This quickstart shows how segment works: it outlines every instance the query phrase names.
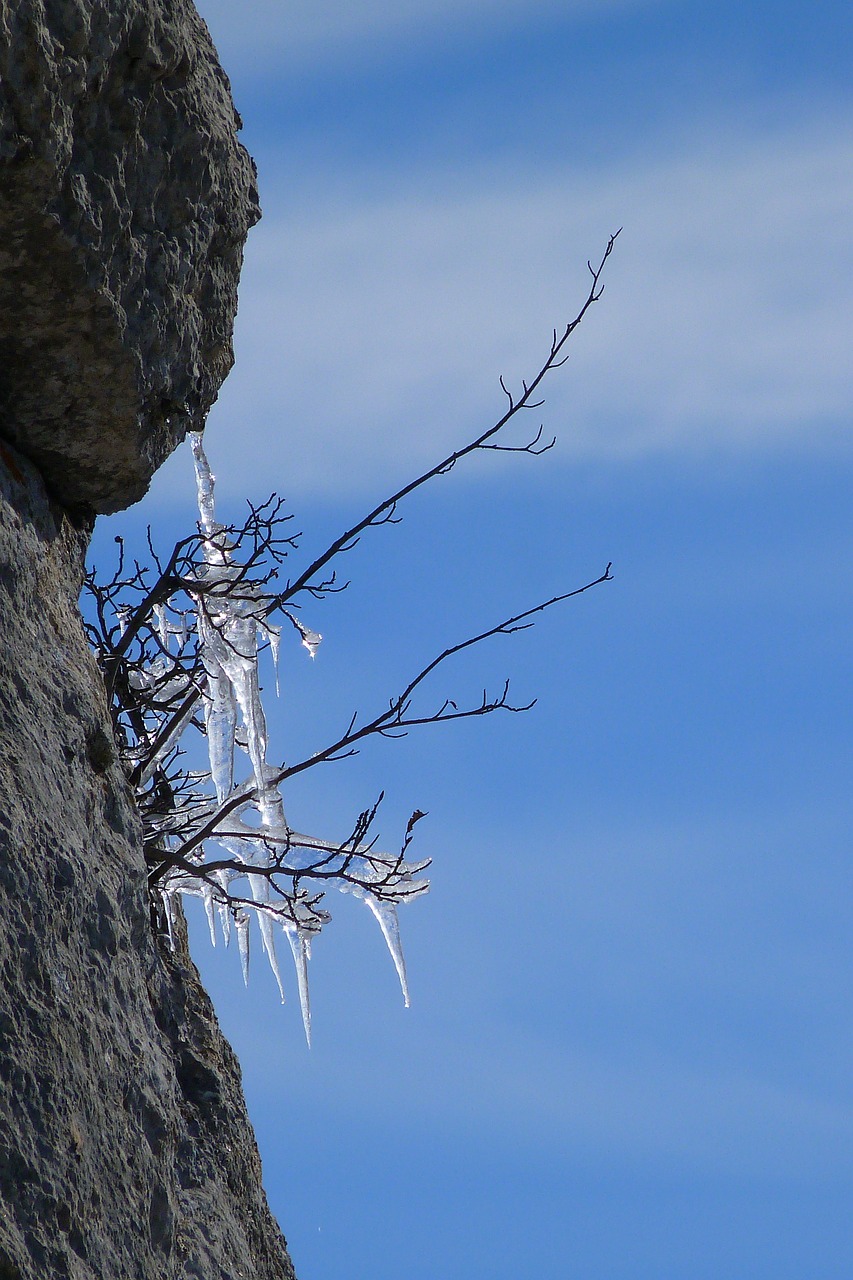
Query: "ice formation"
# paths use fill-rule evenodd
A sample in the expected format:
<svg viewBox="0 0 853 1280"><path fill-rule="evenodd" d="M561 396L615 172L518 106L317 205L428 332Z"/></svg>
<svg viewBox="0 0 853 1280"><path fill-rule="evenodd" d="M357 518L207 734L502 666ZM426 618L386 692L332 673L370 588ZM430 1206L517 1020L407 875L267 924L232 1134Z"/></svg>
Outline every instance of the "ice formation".
<svg viewBox="0 0 853 1280"><path fill-rule="evenodd" d="M264 950L284 1001L284 986L276 954L276 934L283 929L293 957L305 1033L310 1045L311 1027L308 969L312 938L330 918L304 886L322 874L322 888L335 887L365 900L379 924L398 974L406 1006L409 995L397 916L397 904L427 890L428 881L416 878L426 863L410 863L351 841L340 844L295 832L287 823L278 770L268 762L268 735L258 676L259 651L269 645L278 684L280 628L268 622L270 598L238 561L239 549L231 545L229 531L215 520L214 480L199 433L190 434L196 475L202 558L191 594L193 609L180 611L173 600L157 606L155 624L161 650L148 669L134 675L158 688L158 700L174 705L192 689L185 669L177 659L194 634L204 671L203 710L209 770L194 776L195 788L163 822L162 841L165 849L179 849L186 840L188 827L211 832L188 856L192 866L171 866L159 883L168 929L172 933L174 895L187 894L201 897L214 946L217 917L226 946L234 925L244 979L248 984L251 917L257 922ZM144 779L150 778L192 720L194 704L158 743L154 758L146 761ZM323 637L287 611L312 660ZM238 779L239 761L248 756L249 778ZM205 871L206 863L232 863Z"/></svg>

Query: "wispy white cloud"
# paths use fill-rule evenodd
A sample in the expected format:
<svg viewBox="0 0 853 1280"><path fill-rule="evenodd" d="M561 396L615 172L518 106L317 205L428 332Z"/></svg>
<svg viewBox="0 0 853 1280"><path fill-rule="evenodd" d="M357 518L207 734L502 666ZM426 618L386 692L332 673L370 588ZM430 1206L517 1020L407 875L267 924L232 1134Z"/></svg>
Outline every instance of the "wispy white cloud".
<svg viewBox="0 0 853 1280"><path fill-rule="evenodd" d="M637 1049L633 1054L556 1047L543 1036L521 1043L511 1033L496 1037L478 1023L476 1036L457 1042L421 1043L418 1074L408 1070L407 1121L416 1128L446 1126L459 1133L496 1134L516 1148L548 1146L621 1159L662 1159L735 1177L771 1171L778 1178L800 1177L816 1169L849 1168L853 1111L845 1102L828 1100L819 1090L782 1086L754 1072L720 1064L679 1062L671 1056ZM397 1062L384 1064L367 1053L340 1066L324 1059L305 1086L304 1105L348 1112L350 1098L395 1092ZM271 1114L280 1086L281 1033L263 1033L240 1051L257 1091Z"/></svg>
<svg viewBox="0 0 853 1280"><path fill-rule="evenodd" d="M418 1067L408 1063L399 1025L394 1038L375 1031L389 1058L354 1029L349 1036L360 1045L358 1054L343 1054L346 1036L333 1036L335 1047L315 1057L310 1075L302 1084L303 1104L347 1114L352 1097L395 1096L401 1075L407 1079L406 1117L416 1129L445 1126L461 1133L501 1133L504 1142L594 1151L619 1158L665 1158L692 1167L739 1175L771 1170L779 1177L802 1176L806 1170L849 1167L853 1112L848 1101L818 1082L777 1079L764 1060L750 1065L726 1061L703 1045L703 1052L685 1056L661 1039L646 1044L617 1038L604 1044L573 1045L546 1026L534 1035L511 1025L497 1026L480 1013L473 1024L452 1034L430 1019L418 1037ZM275 1110L292 1019L255 1019L244 1032L238 1023L229 1028L259 1097L270 1114ZM612 1025L612 1011L601 1014Z"/></svg>
<svg viewBox="0 0 853 1280"><path fill-rule="evenodd" d="M375 51L386 52L400 41L449 40L483 28L490 33L557 16L561 18L605 16L629 9L659 7L663 0L393 0L364 0L358 5L339 0L252 0L250 20L245 6L237 6L230 0L198 0L197 6L211 30L225 66L233 71L249 61L255 69L276 67L281 69L361 58Z"/></svg>
<svg viewBox="0 0 853 1280"><path fill-rule="evenodd" d="M502 409L498 375L515 384L536 369L555 325L563 325L586 290L585 260L600 253L609 231L625 226L608 271L606 296L577 333L572 362L549 383L543 417L560 438L560 457L629 457L657 450L692 452L840 446L853 405L848 336L853 303L853 170L849 120L823 120L784 134L725 132L714 141L685 141L677 152L596 169L472 174L467 180L438 173L413 181L407 191L347 201L329 191L312 207L288 208L268 176L265 217L250 242L241 294L237 366L210 421L221 469L241 491L252 491L257 458L286 491L327 492L380 486L464 439Z"/></svg>
<svg viewBox="0 0 853 1280"><path fill-rule="evenodd" d="M457 1121L464 1126L467 1117L493 1123L498 1115L517 1141L559 1140L575 1148L584 1147L620 1157L639 1154L675 1158L689 1165L743 1174L774 1166L777 1173L788 1176L827 1162L846 1164L848 1144L853 1132L853 1110L842 1103L834 1104L808 1090L782 1087L747 1071L704 1063L685 1064L663 1054L635 1051L632 1061L623 1056L555 1050L543 1040L522 1045L509 1039L481 1046L478 1054L457 1046L457 1052L432 1066L457 1082L454 1100L459 1109Z"/></svg>

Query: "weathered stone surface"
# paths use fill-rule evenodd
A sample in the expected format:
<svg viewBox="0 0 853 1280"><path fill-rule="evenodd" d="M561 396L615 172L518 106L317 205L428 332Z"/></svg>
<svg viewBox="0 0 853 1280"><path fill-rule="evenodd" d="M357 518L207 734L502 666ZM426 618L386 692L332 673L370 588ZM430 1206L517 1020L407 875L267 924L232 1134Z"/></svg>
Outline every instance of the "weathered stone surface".
<svg viewBox="0 0 853 1280"><path fill-rule="evenodd" d="M155 470L192 425L199 429L232 362L231 336L243 242L258 213L253 164L235 137L239 121L207 30L189 0L0 0L0 436L17 444L39 467L53 496L66 505L106 513L141 498Z"/></svg>
<svg viewBox="0 0 853 1280"><path fill-rule="evenodd" d="M0 1280L293 1280L286 1245L266 1204L236 1063L182 942L176 955L161 944L150 918L137 814L111 739L103 684L85 641L76 601L92 513L124 506L142 496L153 472L191 424L199 427L231 363L231 332L244 236L257 215L253 165L237 142L235 109L206 31L188 0L0 0Z"/></svg>
<svg viewBox="0 0 853 1280"><path fill-rule="evenodd" d="M256 1146L245 1113L238 1067L185 951L174 957L158 940L150 922L136 813L111 741L102 682L85 640L76 606L86 535L51 503L35 469L11 448L0 444L0 1280L293 1280L284 1241L265 1203Z"/></svg>

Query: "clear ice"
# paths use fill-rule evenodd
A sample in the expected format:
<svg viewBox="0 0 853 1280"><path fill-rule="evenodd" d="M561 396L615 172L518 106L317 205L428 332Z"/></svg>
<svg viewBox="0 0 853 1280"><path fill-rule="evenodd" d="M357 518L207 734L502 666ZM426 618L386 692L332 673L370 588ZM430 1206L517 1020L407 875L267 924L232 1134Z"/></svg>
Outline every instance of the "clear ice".
<svg viewBox="0 0 853 1280"><path fill-rule="evenodd" d="M231 858L241 869L215 869L206 878L174 867L164 879L161 889L170 939L173 932L172 897L177 893L201 897L214 946L217 915L226 947L235 928L244 981L248 984L251 915L256 917L264 950L284 1002L285 991L276 953L276 932L283 929L292 954L306 1040L311 1044L311 1019L308 968L312 938L330 918L294 879L323 861L324 885L363 898L378 922L395 966L407 1007L409 994L397 915L398 904L428 890L428 881L415 879L426 863L407 864L368 846L343 845L295 832L287 823L277 770L267 762L268 736L259 683L258 654L269 643L278 693L280 628L266 621L269 600L236 560L226 529L215 520L215 481L199 433L189 433L196 475L203 563L198 570L194 617L175 609L170 601L157 608L155 623L162 648L149 673L142 674L176 699L192 690L170 648L174 638L179 657L194 627L205 676L203 704L209 768L198 780L215 791L216 805L201 794L187 801L205 822L227 801L239 801L195 855L201 870L207 859ZM323 637L287 612L312 660ZM149 777L193 717L191 710L171 733L148 768ZM248 756L249 780L237 781L237 761Z"/></svg>

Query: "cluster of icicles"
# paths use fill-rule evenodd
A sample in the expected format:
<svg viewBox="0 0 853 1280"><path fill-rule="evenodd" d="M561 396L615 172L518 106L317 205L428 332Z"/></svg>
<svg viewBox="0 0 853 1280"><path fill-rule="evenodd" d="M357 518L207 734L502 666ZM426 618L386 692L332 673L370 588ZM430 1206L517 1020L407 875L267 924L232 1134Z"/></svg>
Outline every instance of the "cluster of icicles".
<svg viewBox="0 0 853 1280"><path fill-rule="evenodd" d="M397 917L397 904L427 890L429 881L414 879L426 864L409 864L365 846L342 846L295 832L287 823L276 769L267 762L267 727L259 690L258 648L269 644L276 667L277 692L280 629L267 621L263 591L246 580L223 527L215 521L213 476L198 433L190 435L195 466L204 563L198 567L200 590L192 619L173 611L181 625L170 622L170 606L158 610L159 635L167 652L173 636L179 649L187 642L190 624L194 625L206 677L203 702L210 772L201 776L215 790L217 807L230 802L212 837L193 851L192 858L199 864L232 860L243 866L275 867L275 888L267 875L221 868L197 876L173 867L158 885L172 937L173 899L180 893L202 898L214 946L217 915L226 946L236 932L244 979L248 983L250 919L255 916L262 943L284 1002L284 987L276 953L276 932L283 929L293 955L306 1037L310 1046L311 1022L307 968L312 938L330 917L303 888L293 884L293 877L310 880L310 868L323 862L324 888L334 887L363 899L378 921L397 970L406 1006L410 1001ZM304 645L313 659L322 637L296 622ZM248 780L234 781L238 746L248 757L251 769ZM162 836L168 847L172 839L166 827ZM346 878L335 878L335 869L346 870ZM282 892L281 882L289 877L290 889Z"/></svg>

